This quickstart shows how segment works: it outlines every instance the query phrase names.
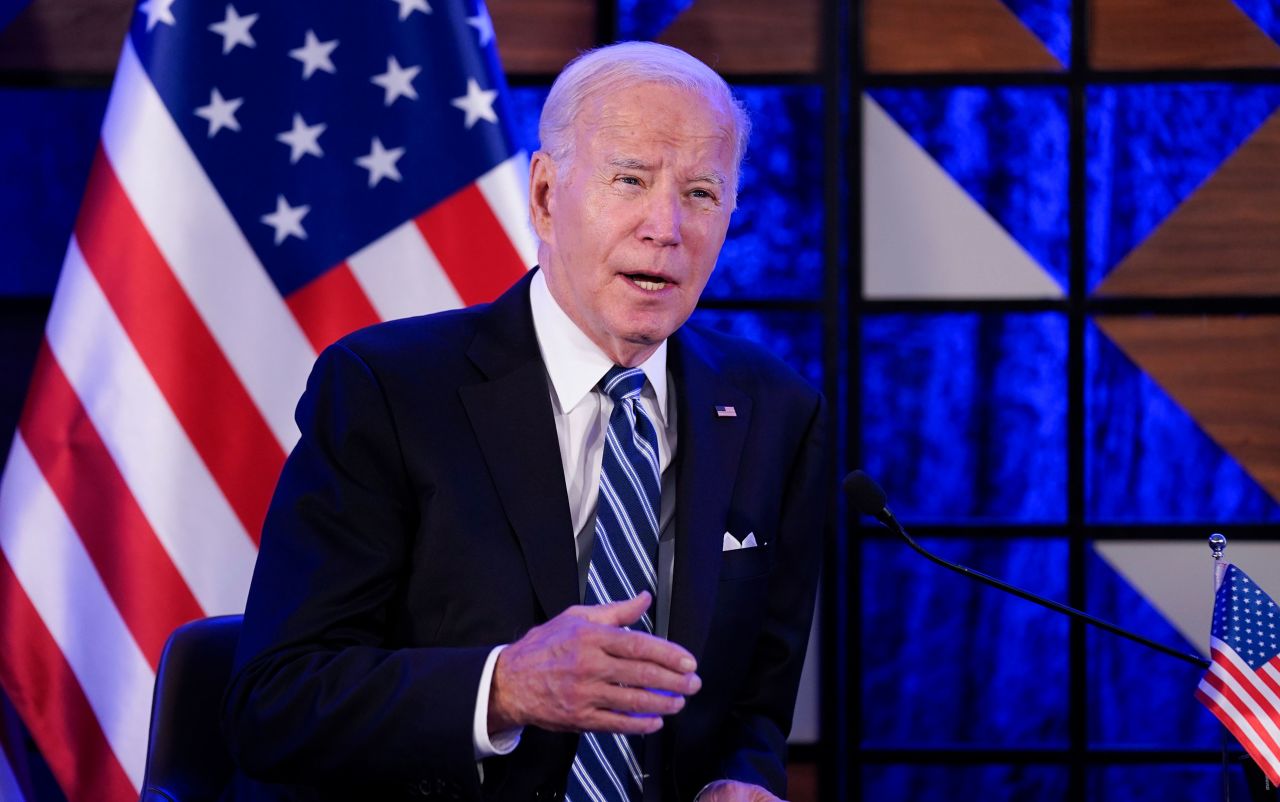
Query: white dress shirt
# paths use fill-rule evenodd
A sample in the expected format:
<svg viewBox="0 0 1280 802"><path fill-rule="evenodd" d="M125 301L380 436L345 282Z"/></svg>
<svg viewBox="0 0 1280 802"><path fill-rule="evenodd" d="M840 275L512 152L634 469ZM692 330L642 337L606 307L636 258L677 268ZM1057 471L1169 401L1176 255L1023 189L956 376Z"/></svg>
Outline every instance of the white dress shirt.
<svg viewBox="0 0 1280 802"><path fill-rule="evenodd" d="M579 578L579 599L583 597L594 538L594 527L606 433L614 402L597 385L614 363L562 310L547 288L545 275L540 270L532 279L530 290L534 328L545 367L575 539ZM659 433L659 460L663 483L661 502L656 625L656 634L664 637L668 627L674 552L673 532L674 480L670 467L676 448L675 404L666 365L667 347L665 340L640 367L647 377L639 402ZM473 731L476 759L509 753L518 745L520 729L489 736L487 724L488 703L494 666L503 645L490 652L480 679Z"/></svg>

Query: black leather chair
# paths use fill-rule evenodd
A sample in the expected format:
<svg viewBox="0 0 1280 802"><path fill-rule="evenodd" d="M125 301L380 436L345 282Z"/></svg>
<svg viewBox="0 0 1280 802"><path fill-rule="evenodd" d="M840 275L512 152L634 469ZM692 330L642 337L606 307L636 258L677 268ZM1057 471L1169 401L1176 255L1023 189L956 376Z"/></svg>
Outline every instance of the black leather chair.
<svg viewBox="0 0 1280 802"><path fill-rule="evenodd" d="M232 615L202 619L180 626L169 638L162 654L156 679L141 802L216 802L231 777L233 764L221 733L219 710L223 693L229 679L232 662L242 623L242 615Z"/></svg>

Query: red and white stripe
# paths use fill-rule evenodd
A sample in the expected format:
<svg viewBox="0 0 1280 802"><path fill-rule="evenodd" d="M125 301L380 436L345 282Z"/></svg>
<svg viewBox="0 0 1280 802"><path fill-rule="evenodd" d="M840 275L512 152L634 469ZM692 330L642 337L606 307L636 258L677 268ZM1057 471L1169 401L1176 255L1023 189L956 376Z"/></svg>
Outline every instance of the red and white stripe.
<svg viewBox="0 0 1280 802"><path fill-rule="evenodd" d="M1196 695L1235 737L1260 767L1273 784L1280 784L1280 657L1276 657L1256 670L1249 667L1230 646L1216 638L1211 638L1211 665L1199 684Z"/></svg>
<svg viewBox="0 0 1280 802"><path fill-rule="evenodd" d="M492 300L535 262L536 246L527 221L526 192L527 159L523 152L497 166L472 184L415 218L400 225L290 296L289 304L314 345L322 347L348 331L371 322L429 313Z"/></svg>
<svg viewBox="0 0 1280 802"><path fill-rule="evenodd" d="M0 680L71 802L122 802L138 798L156 667L167 633L190 619L242 610L256 552L259 529L280 467L298 435L291 415L317 351L359 325L491 300L533 263L534 243L525 219L527 161L522 153L285 298L280 295L183 137L126 39L83 206L64 265L18 430L0 485ZM8 767L0 756L0 798L10 799Z"/></svg>

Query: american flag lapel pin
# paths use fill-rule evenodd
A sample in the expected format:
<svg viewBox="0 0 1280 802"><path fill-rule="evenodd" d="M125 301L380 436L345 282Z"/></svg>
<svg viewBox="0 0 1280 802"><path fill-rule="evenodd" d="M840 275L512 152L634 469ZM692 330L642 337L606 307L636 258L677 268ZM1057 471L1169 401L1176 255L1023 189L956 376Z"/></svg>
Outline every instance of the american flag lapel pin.
<svg viewBox="0 0 1280 802"><path fill-rule="evenodd" d="M715 409L717 417L736 417L737 413L735 407L731 405L716 405Z"/></svg>

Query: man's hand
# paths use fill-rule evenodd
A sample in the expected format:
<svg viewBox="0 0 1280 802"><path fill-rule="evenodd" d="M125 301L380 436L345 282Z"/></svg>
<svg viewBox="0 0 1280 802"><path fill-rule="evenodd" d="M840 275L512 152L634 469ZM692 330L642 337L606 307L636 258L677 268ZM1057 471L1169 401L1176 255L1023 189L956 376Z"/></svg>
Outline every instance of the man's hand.
<svg viewBox="0 0 1280 802"><path fill-rule="evenodd" d="M638 620L651 603L650 593L643 592L631 600L604 605L571 607L551 620L535 628L500 653L494 669L488 712L488 726L491 733L532 725L555 731L585 731L650 734L662 727L662 716L674 714L683 708L686 696L697 692L701 685L693 655L675 643L622 628Z"/></svg>
<svg viewBox="0 0 1280 802"><path fill-rule="evenodd" d="M695 802L783 802L779 798L760 786L729 780L721 780L708 785L696 798Z"/></svg>

